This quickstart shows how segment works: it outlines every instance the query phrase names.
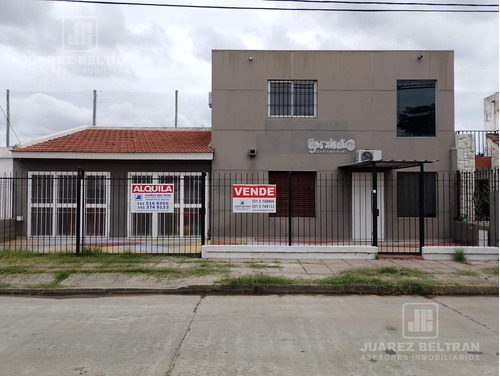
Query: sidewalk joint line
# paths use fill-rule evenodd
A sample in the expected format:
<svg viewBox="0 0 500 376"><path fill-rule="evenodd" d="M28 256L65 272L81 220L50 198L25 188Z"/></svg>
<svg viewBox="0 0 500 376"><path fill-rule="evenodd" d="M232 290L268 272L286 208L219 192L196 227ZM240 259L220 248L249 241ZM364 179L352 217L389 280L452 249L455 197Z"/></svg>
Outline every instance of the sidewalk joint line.
<svg viewBox="0 0 500 376"><path fill-rule="evenodd" d="M498 334L498 332L484 324L461 312L459 310L449 306L446 304L434 298L430 299L441 305L449 309L466 318L470 320L478 325L482 326L487 329L491 331L496 334Z"/></svg>
<svg viewBox="0 0 500 376"><path fill-rule="evenodd" d="M189 323L183 336L177 348L175 353L169 366L169 368L165 375L166 376L170 376L174 370L175 366L177 360L180 355L181 349L187 336L187 335L191 329L191 326L194 320L197 313L199 307L201 303L204 298L204 295L201 295L199 300L193 310L193 313Z"/></svg>

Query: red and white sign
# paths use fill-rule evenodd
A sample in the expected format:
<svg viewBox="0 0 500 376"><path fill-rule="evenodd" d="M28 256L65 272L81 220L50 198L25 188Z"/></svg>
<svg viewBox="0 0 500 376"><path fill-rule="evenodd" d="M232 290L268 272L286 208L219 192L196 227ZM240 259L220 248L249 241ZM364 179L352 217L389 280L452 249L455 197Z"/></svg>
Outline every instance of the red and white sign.
<svg viewBox="0 0 500 376"><path fill-rule="evenodd" d="M233 213L276 213L276 185L248 184L236 184L232 186L233 209Z"/></svg>
<svg viewBox="0 0 500 376"><path fill-rule="evenodd" d="M132 184L131 188L130 205L131 213L174 213L174 184Z"/></svg>
<svg viewBox="0 0 500 376"><path fill-rule="evenodd" d="M172 184L133 184L132 187L132 193L173 193L174 191L174 185Z"/></svg>

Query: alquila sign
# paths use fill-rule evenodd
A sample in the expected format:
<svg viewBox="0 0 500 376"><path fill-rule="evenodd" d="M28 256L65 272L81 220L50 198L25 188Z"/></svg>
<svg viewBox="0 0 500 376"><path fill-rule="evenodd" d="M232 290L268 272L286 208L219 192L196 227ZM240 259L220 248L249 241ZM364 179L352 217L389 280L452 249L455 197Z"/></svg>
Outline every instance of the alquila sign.
<svg viewBox="0 0 500 376"><path fill-rule="evenodd" d="M340 154L353 152L356 148L356 142L352 139L347 139L342 138L338 141L332 138L328 140L317 140L312 138L307 141L307 146L310 153L315 154Z"/></svg>

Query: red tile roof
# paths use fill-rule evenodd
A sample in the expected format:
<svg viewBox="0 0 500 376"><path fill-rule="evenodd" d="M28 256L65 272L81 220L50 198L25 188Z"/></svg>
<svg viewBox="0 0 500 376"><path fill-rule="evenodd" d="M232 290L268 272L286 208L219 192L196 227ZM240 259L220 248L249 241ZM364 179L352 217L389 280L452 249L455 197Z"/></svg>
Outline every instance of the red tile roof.
<svg viewBox="0 0 500 376"><path fill-rule="evenodd" d="M490 140L497 145L499 145L499 135L497 134L488 134L487 136Z"/></svg>
<svg viewBox="0 0 500 376"><path fill-rule="evenodd" d="M28 146L11 150L15 152L52 152L75 153L209 153L214 152L209 147L211 140L211 130L161 129L145 129L101 128L93 127Z"/></svg>

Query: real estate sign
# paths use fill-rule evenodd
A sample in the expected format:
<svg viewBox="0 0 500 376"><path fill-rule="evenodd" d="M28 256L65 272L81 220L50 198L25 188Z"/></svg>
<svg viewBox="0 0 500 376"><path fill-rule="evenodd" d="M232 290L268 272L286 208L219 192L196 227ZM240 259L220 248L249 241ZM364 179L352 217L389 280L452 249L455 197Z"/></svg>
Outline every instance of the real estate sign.
<svg viewBox="0 0 500 376"><path fill-rule="evenodd" d="M131 213L174 213L174 184L132 184L130 202Z"/></svg>
<svg viewBox="0 0 500 376"><path fill-rule="evenodd" d="M236 184L232 188L233 209L233 213L276 213L276 185Z"/></svg>

